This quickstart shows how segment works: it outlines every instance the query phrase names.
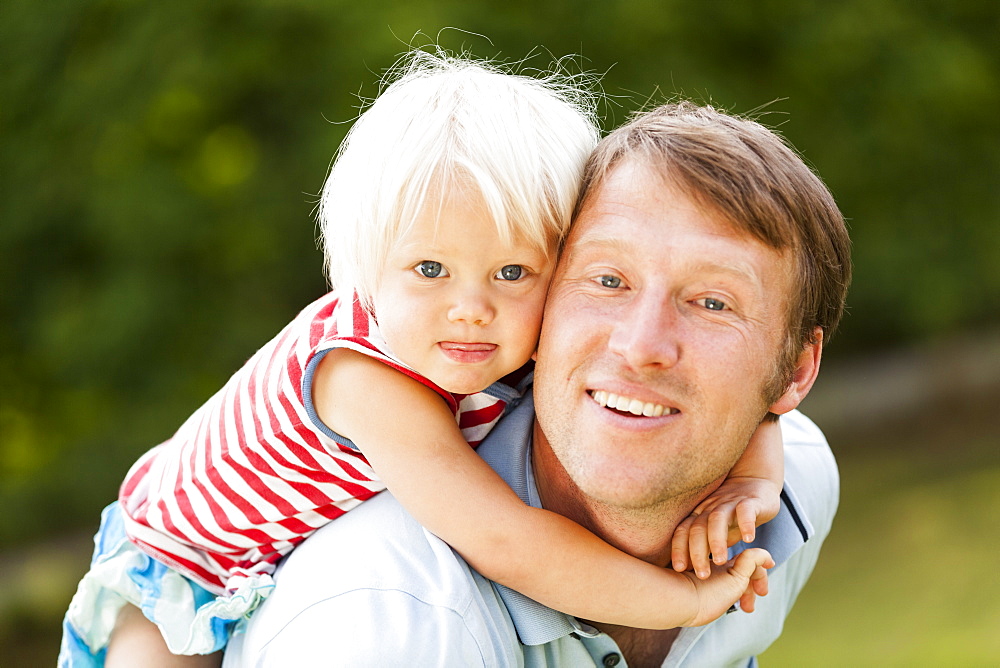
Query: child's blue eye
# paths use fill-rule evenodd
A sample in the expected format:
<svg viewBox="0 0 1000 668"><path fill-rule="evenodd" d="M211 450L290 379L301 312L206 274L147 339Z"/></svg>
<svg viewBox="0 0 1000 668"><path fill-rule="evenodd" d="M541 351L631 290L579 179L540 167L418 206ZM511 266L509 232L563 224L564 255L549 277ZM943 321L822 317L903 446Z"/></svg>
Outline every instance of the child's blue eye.
<svg viewBox="0 0 1000 668"><path fill-rule="evenodd" d="M515 281L520 279L524 274L524 268L520 265L506 265L500 269L496 276L498 278L507 281Z"/></svg>
<svg viewBox="0 0 1000 668"><path fill-rule="evenodd" d="M416 271L421 275L428 278L436 278L446 274L441 263L434 261L423 261L416 266Z"/></svg>

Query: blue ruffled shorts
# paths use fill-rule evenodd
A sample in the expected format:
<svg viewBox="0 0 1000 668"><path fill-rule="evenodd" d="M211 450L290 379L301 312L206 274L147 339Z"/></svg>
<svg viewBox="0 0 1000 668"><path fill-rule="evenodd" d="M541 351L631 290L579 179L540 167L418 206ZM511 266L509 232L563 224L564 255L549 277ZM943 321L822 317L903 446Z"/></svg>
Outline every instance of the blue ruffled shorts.
<svg viewBox="0 0 1000 668"><path fill-rule="evenodd" d="M243 628L250 614L271 591L273 583L269 575L260 575L244 581L236 592L218 597L186 577L148 556L126 538L119 504L115 502L104 509L100 528L95 538L95 550L90 570L81 581L65 616L58 664L61 668L104 665L107 646L119 612L124 605L133 604L158 626L171 652L175 654L208 654L222 649L233 634Z"/></svg>

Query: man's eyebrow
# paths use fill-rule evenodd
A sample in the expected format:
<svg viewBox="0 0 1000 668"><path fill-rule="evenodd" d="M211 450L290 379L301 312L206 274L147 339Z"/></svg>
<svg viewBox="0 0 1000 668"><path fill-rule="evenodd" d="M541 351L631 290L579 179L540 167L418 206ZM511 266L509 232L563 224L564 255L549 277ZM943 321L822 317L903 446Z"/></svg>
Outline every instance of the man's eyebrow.
<svg viewBox="0 0 1000 668"><path fill-rule="evenodd" d="M740 279L748 280L756 284L760 284L760 277L758 273L750 263L744 262L715 262L707 260L703 260L692 265L692 269L699 273L716 274L724 274Z"/></svg>
<svg viewBox="0 0 1000 668"><path fill-rule="evenodd" d="M721 275L747 282L760 289L762 282L759 273L750 262L702 259L686 265L683 271L703 275ZM564 255L567 260L572 260L578 255L583 255L593 251L609 250L628 256L635 252L635 244L627 239L601 235L590 235L573 242L564 251Z"/></svg>
<svg viewBox="0 0 1000 668"><path fill-rule="evenodd" d="M616 237L600 235L587 235L567 245L564 250L564 254L571 257L580 253L589 251L592 249L598 250L605 249L626 253L631 253L634 249L634 245L626 239L620 237Z"/></svg>

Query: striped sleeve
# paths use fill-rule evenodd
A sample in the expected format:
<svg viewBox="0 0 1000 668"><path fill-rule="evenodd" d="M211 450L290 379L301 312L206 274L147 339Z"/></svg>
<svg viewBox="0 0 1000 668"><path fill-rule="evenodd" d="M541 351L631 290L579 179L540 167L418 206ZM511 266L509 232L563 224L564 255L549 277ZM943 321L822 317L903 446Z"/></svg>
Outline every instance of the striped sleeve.
<svg viewBox="0 0 1000 668"><path fill-rule="evenodd" d="M312 532L385 488L361 453L326 434L310 419L302 394L304 375L314 355L340 346L372 356L437 391L448 402L467 441L475 447L503 414L504 402L484 394L450 395L394 357L378 332L374 319L349 294L346 300L331 292L311 305L260 350L166 442L150 450L133 465L119 492L129 538L153 557L178 570L217 594L224 592L231 577L273 572L278 561Z"/></svg>

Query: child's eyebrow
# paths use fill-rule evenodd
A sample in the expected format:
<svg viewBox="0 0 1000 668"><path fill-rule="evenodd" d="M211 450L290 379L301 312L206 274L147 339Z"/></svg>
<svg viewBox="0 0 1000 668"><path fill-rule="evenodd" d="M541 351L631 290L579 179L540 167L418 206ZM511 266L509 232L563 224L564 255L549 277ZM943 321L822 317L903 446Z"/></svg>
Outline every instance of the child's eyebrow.
<svg viewBox="0 0 1000 668"><path fill-rule="evenodd" d="M438 240L420 239L411 239L413 238L402 241L395 245L393 253L398 254L439 255L443 255L454 251L451 245L439 243Z"/></svg>

